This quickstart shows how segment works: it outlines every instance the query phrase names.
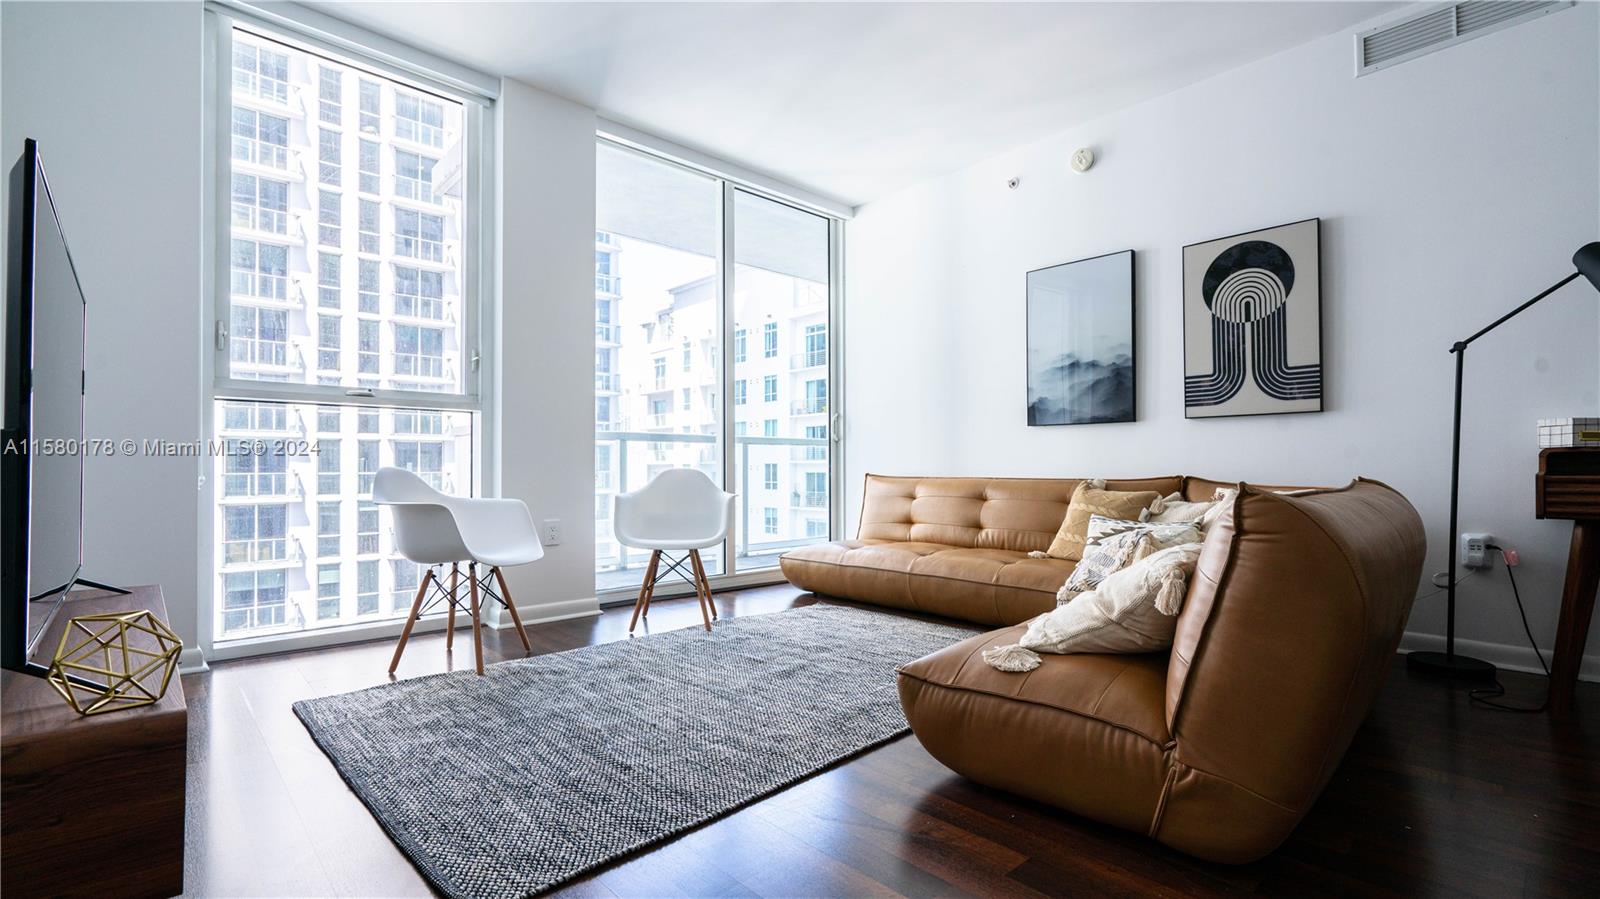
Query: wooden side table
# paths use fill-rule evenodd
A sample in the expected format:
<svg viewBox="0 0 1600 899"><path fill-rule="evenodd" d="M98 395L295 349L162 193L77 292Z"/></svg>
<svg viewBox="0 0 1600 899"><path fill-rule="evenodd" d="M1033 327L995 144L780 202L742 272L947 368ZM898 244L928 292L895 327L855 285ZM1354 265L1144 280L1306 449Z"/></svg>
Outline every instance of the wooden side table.
<svg viewBox="0 0 1600 899"><path fill-rule="evenodd" d="M83 718L73 711L44 679L8 671L0 677L0 732L0 891L9 896L164 898L182 894L185 817L187 710L181 681L175 674L163 698L153 705ZM168 619L160 588L145 585L124 596L95 591L74 592L57 615L40 645L47 661L71 616L144 609Z"/></svg>
<svg viewBox="0 0 1600 899"><path fill-rule="evenodd" d="M1536 518L1573 520L1573 528L1551 671L1550 706L1555 713L1570 710L1600 583L1600 448L1554 448L1541 451L1539 472L1536 476Z"/></svg>

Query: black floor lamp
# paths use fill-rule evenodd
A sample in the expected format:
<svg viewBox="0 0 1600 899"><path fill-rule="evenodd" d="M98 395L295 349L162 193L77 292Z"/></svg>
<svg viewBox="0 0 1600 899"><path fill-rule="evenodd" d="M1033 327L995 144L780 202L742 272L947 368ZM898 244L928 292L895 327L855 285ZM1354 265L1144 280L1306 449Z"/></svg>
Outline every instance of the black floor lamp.
<svg viewBox="0 0 1600 899"><path fill-rule="evenodd" d="M1488 680L1494 677L1496 669L1490 662L1457 654L1454 649L1457 572L1458 515L1464 358L1469 345L1575 279L1582 274L1600 291L1600 242L1592 242L1580 248L1573 256L1575 271L1472 335L1454 344L1449 350L1456 358L1449 528L1446 647L1444 652L1420 651L1407 654L1408 666L1414 669L1456 678Z"/></svg>

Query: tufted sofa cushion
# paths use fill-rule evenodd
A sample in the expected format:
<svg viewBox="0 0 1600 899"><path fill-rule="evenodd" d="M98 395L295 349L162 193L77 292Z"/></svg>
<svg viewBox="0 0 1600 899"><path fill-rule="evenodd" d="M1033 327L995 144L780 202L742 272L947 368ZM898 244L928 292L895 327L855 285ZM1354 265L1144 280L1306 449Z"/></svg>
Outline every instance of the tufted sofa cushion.
<svg viewBox="0 0 1600 899"><path fill-rule="evenodd" d="M1080 481L1072 479L886 477L867 475L859 535L859 539L930 542L957 547L1008 550L1022 553L1046 550L1062 524L1073 493ZM1122 491L1152 490L1164 495L1181 489L1182 477L1108 481L1107 489Z"/></svg>

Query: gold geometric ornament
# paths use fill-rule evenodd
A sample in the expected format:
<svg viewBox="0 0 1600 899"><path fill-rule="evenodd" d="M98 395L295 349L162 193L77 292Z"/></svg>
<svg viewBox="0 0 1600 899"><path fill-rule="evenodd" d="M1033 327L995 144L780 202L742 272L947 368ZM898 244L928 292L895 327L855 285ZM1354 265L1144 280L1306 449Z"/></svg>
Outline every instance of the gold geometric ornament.
<svg viewBox="0 0 1600 899"><path fill-rule="evenodd" d="M165 694L183 646L180 637L148 610L86 615L70 619L49 667L46 679L80 715L92 715L154 704Z"/></svg>

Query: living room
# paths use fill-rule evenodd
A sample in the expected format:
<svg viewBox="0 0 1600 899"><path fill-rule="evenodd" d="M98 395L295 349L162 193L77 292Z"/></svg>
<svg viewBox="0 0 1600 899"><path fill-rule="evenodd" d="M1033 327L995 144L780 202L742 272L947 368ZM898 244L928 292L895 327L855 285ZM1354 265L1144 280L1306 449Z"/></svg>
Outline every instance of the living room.
<svg viewBox="0 0 1600 899"><path fill-rule="evenodd" d="M1588 643L1600 560L1600 3L714 3L42 2L0 1L0 125L8 254L0 612L0 892L20 896L1047 895L1585 895L1600 874L1600 650Z"/></svg>

